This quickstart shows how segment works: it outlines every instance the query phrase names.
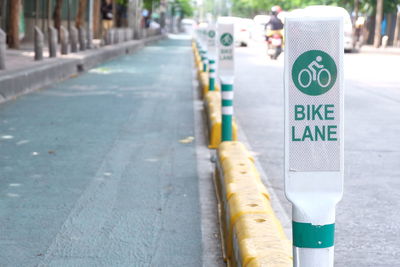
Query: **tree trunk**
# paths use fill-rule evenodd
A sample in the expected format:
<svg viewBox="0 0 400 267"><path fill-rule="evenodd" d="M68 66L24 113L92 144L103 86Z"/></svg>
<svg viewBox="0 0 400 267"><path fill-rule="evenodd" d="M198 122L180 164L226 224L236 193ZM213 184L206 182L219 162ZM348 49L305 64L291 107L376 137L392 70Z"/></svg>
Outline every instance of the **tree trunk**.
<svg viewBox="0 0 400 267"><path fill-rule="evenodd" d="M400 42L399 38L400 30L400 11L398 12L397 13L396 24L395 28L394 37L393 46L396 47L400 47Z"/></svg>
<svg viewBox="0 0 400 267"><path fill-rule="evenodd" d="M380 46L381 40L381 26L383 15L383 0L377 0L376 15L375 31L374 38L374 47L377 48Z"/></svg>
<svg viewBox="0 0 400 267"><path fill-rule="evenodd" d="M101 7L101 1L99 0L94 0L93 7L93 33L95 38L101 38L101 13L100 15Z"/></svg>
<svg viewBox="0 0 400 267"><path fill-rule="evenodd" d="M113 10L113 27L116 27L117 25L117 17L116 6L117 8L116 0L112 0Z"/></svg>
<svg viewBox="0 0 400 267"><path fill-rule="evenodd" d="M79 4L77 13L75 23L77 28L83 27L85 24L85 17L87 5L87 0L79 0Z"/></svg>
<svg viewBox="0 0 400 267"><path fill-rule="evenodd" d="M51 25L51 8L52 2L53 1L49 0L47 2L47 27L50 27Z"/></svg>
<svg viewBox="0 0 400 267"><path fill-rule="evenodd" d="M57 0L56 3L53 14L54 26L57 30L58 34L58 40L61 40L61 33L60 29L61 25L61 11L63 0Z"/></svg>
<svg viewBox="0 0 400 267"><path fill-rule="evenodd" d="M10 1L10 10L9 23L10 27L9 34L9 47L12 48L18 49L20 44L19 35L19 22L20 16L19 16L21 5L21 4L20 0L13 0L15 1Z"/></svg>

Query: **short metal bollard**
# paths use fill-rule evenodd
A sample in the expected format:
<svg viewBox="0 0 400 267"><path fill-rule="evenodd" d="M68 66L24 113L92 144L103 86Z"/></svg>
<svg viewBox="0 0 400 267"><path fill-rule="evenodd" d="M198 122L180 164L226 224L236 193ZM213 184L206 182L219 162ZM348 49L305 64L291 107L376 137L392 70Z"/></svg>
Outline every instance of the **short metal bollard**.
<svg viewBox="0 0 400 267"><path fill-rule="evenodd" d="M3 30L0 29L0 69L4 69L6 68L5 63L6 44L6 35Z"/></svg>
<svg viewBox="0 0 400 267"><path fill-rule="evenodd" d="M75 53L78 52L78 31L76 27L72 26L71 25L70 32L70 38L71 48L71 52Z"/></svg>
<svg viewBox="0 0 400 267"><path fill-rule="evenodd" d="M48 32L48 38L49 52L49 56L50 58L58 56L57 55L57 31L54 27L50 26L49 25Z"/></svg>
<svg viewBox="0 0 400 267"><path fill-rule="evenodd" d="M61 54L63 55L67 55L69 52L69 34L67 30L64 26L60 26L60 34L61 50Z"/></svg>
<svg viewBox="0 0 400 267"><path fill-rule="evenodd" d="M79 45L80 51L82 51L86 50L87 44L86 36L86 32L84 28L82 27L80 27L78 31L79 31Z"/></svg>
<svg viewBox="0 0 400 267"><path fill-rule="evenodd" d="M87 39L87 44L86 48L88 49L92 49L93 47L93 33L89 28L86 35Z"/></svg>
<svg viewBox="0 0 400 267"><path fill-rule="evenodd" d="M43 60L43 54L44 40L44 36L40 28L36 26L34 28L34 53L35 51L34 59L37 61Z"/></svg>
<svg viewBox="0 0 400 267"><path fill-rule="evenodd" d="M112 45L114 41L114 33L113 29L109 29L106 34L106 39L105 41L106 45Z"/></svg>
<svg viewBox="0 0 400 267"><path fill-rule="evenodd" d="M114 33L113 44L118 44L120 41L119 37L119 33L118 29L112 29Z"/></svg>

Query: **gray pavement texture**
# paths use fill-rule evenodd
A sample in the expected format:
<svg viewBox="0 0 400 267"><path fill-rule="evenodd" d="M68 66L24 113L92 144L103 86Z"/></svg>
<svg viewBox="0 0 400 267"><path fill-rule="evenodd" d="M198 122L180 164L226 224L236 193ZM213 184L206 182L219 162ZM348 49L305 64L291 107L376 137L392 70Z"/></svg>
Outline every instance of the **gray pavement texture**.
<svg viewBox="0 0 400 267"><path fill-rule="evenodd" d="M100 66L78 77L0 105L0 266L201 266L201 225L195 143L180 143L180 140L194 135L194 123L191 69L191 50L189 40L174 39L162 41L144 48L140 53L123 57Z"/></svg>
<svg viewBox="0 0 400 267"><path fill-rule="evenodd" d="M345 54L345 177L344 196L337 209L335 256L335 266L342 267L376 266L383 267L399 266L400 246L400 200L400 141L399 137L400 127L400 81L398 64L400 56L371 54ZM291 205L285 198L283 190L284 176L283 171L284 141L283 132L284 128L283 91L283 54L277 62L267 59L264 46L254 44L248 48L238 48L236 52L235 103L235 113L239 123L266 172L275 192L284 206L287 214L291 215Z"/></svg>
<svg viewBox="0 0 400 267"><path fill-rule="evenodd" d="M7 50L6 61L7 69L0 71L0 103L12 99L17 96L48 86L60 81L77 75L82 72L87 70L103 62L119 56L132 53L141 48L145 45L158 40L165 38L164 34L139 40L134 40L109 46L101 47L96 46L96 49L92 49L66 55L60 55L56 58L46 58L40 61L34 61L34 53L29 46L24 47L20 50ZM48 53L46 50L45 57Z"/></svg>

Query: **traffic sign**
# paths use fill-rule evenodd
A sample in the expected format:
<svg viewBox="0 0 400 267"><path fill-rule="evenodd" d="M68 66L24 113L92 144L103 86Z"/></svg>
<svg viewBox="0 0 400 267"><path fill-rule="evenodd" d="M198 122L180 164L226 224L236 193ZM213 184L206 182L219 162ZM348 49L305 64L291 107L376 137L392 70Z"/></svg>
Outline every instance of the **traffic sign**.
<svg viewBox="0 0 400 267"><path fill-rule="evenodd" d="M285 28L285 161L285 192L288 199L293 205L293 238L295 266L308 267L320 267L333 266L333 255L335 220L335 207L342 197L343 189L343 53L343 19L335 6L329 16L322 17L317 13L311 14L299 13L286 17Z"/></svg>
<svg viewBox="0 0 400 267"><path fill-rule="evenodd" d="M233 102L234 94L233 90L234 76L234 24L230 22L227 22L219 20L218 23L217 28L218 56L218 70L219 78L221 82L221 87L222 95L221 93L222 104L221 102L222 110L222 120L221 141L232 141L233 139L232 125L233 109Z"/></svg>
<svg viewBox="0 0 400 267"><path fill-rule="evenodd" d="M233 83L234 69L234 24L232 23L218 21L217 30L218 34L217 38L218 48L218 70L220 79L222 83Z"/></svg>

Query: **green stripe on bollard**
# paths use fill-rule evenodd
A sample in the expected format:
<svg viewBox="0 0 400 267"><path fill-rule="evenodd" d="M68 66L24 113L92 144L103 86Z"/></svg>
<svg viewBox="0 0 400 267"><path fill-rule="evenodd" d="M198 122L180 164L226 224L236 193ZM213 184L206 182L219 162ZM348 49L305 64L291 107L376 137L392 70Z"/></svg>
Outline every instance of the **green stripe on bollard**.
<svg viewBox="0 0 400 267"><path fill-rule="evenodd" d="M231 141L233 140L232 133L232 115L222 115L222 142L227 141Z"/></svg>
<svg viewBox="0 0 400 267"><path fill-rule="evenodd" d="M215 60L211 59L209 61L209 91L214 91L215 89L215 70L214 68L215 64Z"/></svg>
<svg viewBox="0 0 400 267"><path fill-rule="evenodd" d="M232 141L233 139L232 125L233 105L233 85L231 84L222 84L222 126L221 141Z"/></svg>
<svg viewBox="0 0 400 267"><path fill-rule="evenodd" d="M292 221L293 233L293 246L301 248L326 248L334 246L334 236L335 224L321 225L313 225L310 223L303 223Z"/></svg>
<svg viewBox="0 0 400 267"><path fill-rule="evenodd" d="M233 106L233 100L230 100L222 99L222 106Z"/></svg>

